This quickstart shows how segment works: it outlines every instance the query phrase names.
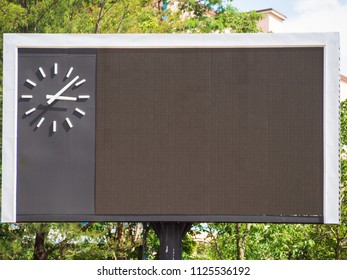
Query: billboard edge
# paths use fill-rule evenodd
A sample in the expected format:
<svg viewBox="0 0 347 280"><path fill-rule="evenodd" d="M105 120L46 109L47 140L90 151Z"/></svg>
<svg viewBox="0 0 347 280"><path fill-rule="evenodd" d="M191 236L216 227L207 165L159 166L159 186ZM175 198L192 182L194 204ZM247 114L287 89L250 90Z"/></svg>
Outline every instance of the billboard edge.
<svg viewBox="0 0 347 280"><path fill-rule="evenodd" d="M340 208L339 145L339 55L339 33L292 33L280 34L275 34L179 34L151 34L121 35L51 34L4 34L3 95L3 149L2 162L3 166L2 189L2 199L1 222L16 222L16 200L17 130L17 50L20 46L25 48L36 47L57 48L61 47L72 48L157 48L176 47L180 48L197 47L205 48L210 47L245 47L298 47L323 46L325 54L324 61L324 147L324 181L323 222L327 224L338 224L340 220Z"/></svg>
<svg viewBox="0 0 347 280"><path fill-rule="evenodd" d="M340 221L340 193L339 156L339 84L339 70L340 66L339 57L340 47L339 33L333 33L326 37L325 49L324 86L324 204L324 224L338 224Z"/></svg>

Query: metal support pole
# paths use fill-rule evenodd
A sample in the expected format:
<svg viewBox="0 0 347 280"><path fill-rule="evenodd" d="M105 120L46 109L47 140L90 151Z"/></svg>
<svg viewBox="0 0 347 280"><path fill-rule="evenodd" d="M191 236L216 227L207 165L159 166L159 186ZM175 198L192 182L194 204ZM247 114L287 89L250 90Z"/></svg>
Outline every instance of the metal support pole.
<svg viewBox="0 0 347 280"><path fill-rule="evenodd" d="M191 229L192 223L176 222L158 222L156 223L151 223L151 225L154 229L154 230L160 241L160 252L159 254L160 260L182 260L182 241L186 233Z"/></svg>

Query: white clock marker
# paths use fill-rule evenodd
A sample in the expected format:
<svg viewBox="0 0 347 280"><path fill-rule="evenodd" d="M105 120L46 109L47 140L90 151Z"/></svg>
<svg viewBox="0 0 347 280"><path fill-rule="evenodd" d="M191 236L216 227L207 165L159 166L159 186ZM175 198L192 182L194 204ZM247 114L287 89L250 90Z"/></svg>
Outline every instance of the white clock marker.
<svg viewBox="0 0 347 280"><path fill-rule="evenodd" d="M85 114L85 112L78 108L75 108L75 111L84 116Z"/></svg>
<svg viewBox="0 0 347 280"><path fill-rule="evenodd" d="M56 121L53 121L53 124L52 131L55 132L57 131Z"/></svg>
<svg viewBox="0 0 347 280"><path fill-rule="evenodd" d="M21 95L21 98L24 99L30 99L34 97L31 95Z"/></svg>
<svg viewBox="0 0 347 280"><path fill-rule="evenodd" d="M57 75L58 73L58 64L56 63L54 63L54 75Z"/></svg>
<svg viewBox="0 0 347 280"><path fill-rule="evenodd" d="M80 95L79 94L78 99L89 99L90 97L90 95Z"/></svg>
<svg viewBox="0 0 347 280"><path fill-rule="evenodd" d="M40 68L39 66L39 70L43 78L47 77L46 76L45 72L44 71L41 66Z"/></svg>
<svg viewBox="0 0 347 280"><path fill-rule="evenodd" d="M42 117L36 127L39 128L45 119L46 118Z"/></svg>
<svg viewBox="0 0 347 280"><path fill-rule="evenodd" d="M67 73L66 76L66 78L69 78L73 70L73 67L71 67Z"/></svg>
<svg viewBox="0 0 347 280"><path fill-rule="evenodd" d="M70 128L74 127L73 126L73 125L68 117L67 119L66 117L66 121Z"/></svg>
<svg viewBox="0 0 347 280"><path fill-rule="evenodd" d="M27 79L26 82L34 87L36 86L36 83L32 81L29 79Z"/></svg>
<svg viewBox="0 0 347 280"><path fill-rule="evenodd" d="M84 79L80 81L75 84L76 87L86 82L86 79Z"/></svg>
<svg viewBox="0 0 347 280"><path fill-rule="evenodd" d="M31 109L25 112L25 115L29 115L30 114L36 110L35 106L34 108Z"/></svg>

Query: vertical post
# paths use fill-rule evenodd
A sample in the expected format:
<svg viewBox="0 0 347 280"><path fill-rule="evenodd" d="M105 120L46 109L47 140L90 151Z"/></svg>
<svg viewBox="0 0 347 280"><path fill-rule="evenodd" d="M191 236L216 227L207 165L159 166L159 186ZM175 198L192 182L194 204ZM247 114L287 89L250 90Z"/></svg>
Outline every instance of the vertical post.
<svg viewBox="0 0 347 280"><path fill-rule="evenodd" d="M147 241L148 227L146 222L144 222L143 225L143 238L142 255L142 259L145 260L147 259Z"/></svg>
<svg viewBox="0 0 347 280"><path fill-rule="evenodd" d="M160 250L159 254L160 260L182 260L182 241L186 233L191 229L192 223L178 222L158 222L156 223L151 223L153 228L160 241Z"/></svg>

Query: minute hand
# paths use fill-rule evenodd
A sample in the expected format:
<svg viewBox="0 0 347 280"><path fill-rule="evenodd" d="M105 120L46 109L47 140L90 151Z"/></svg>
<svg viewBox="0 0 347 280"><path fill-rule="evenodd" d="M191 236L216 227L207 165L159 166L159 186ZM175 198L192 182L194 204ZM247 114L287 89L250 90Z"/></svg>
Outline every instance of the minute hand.
<svg viewBox="0 0 347 280"><path fill-rule="evenodd" d="M72 80L60 90L47 101L47 102L49 105L53 102L63 93L76 81L79 79L79 76L77 76Z"/></svg>

